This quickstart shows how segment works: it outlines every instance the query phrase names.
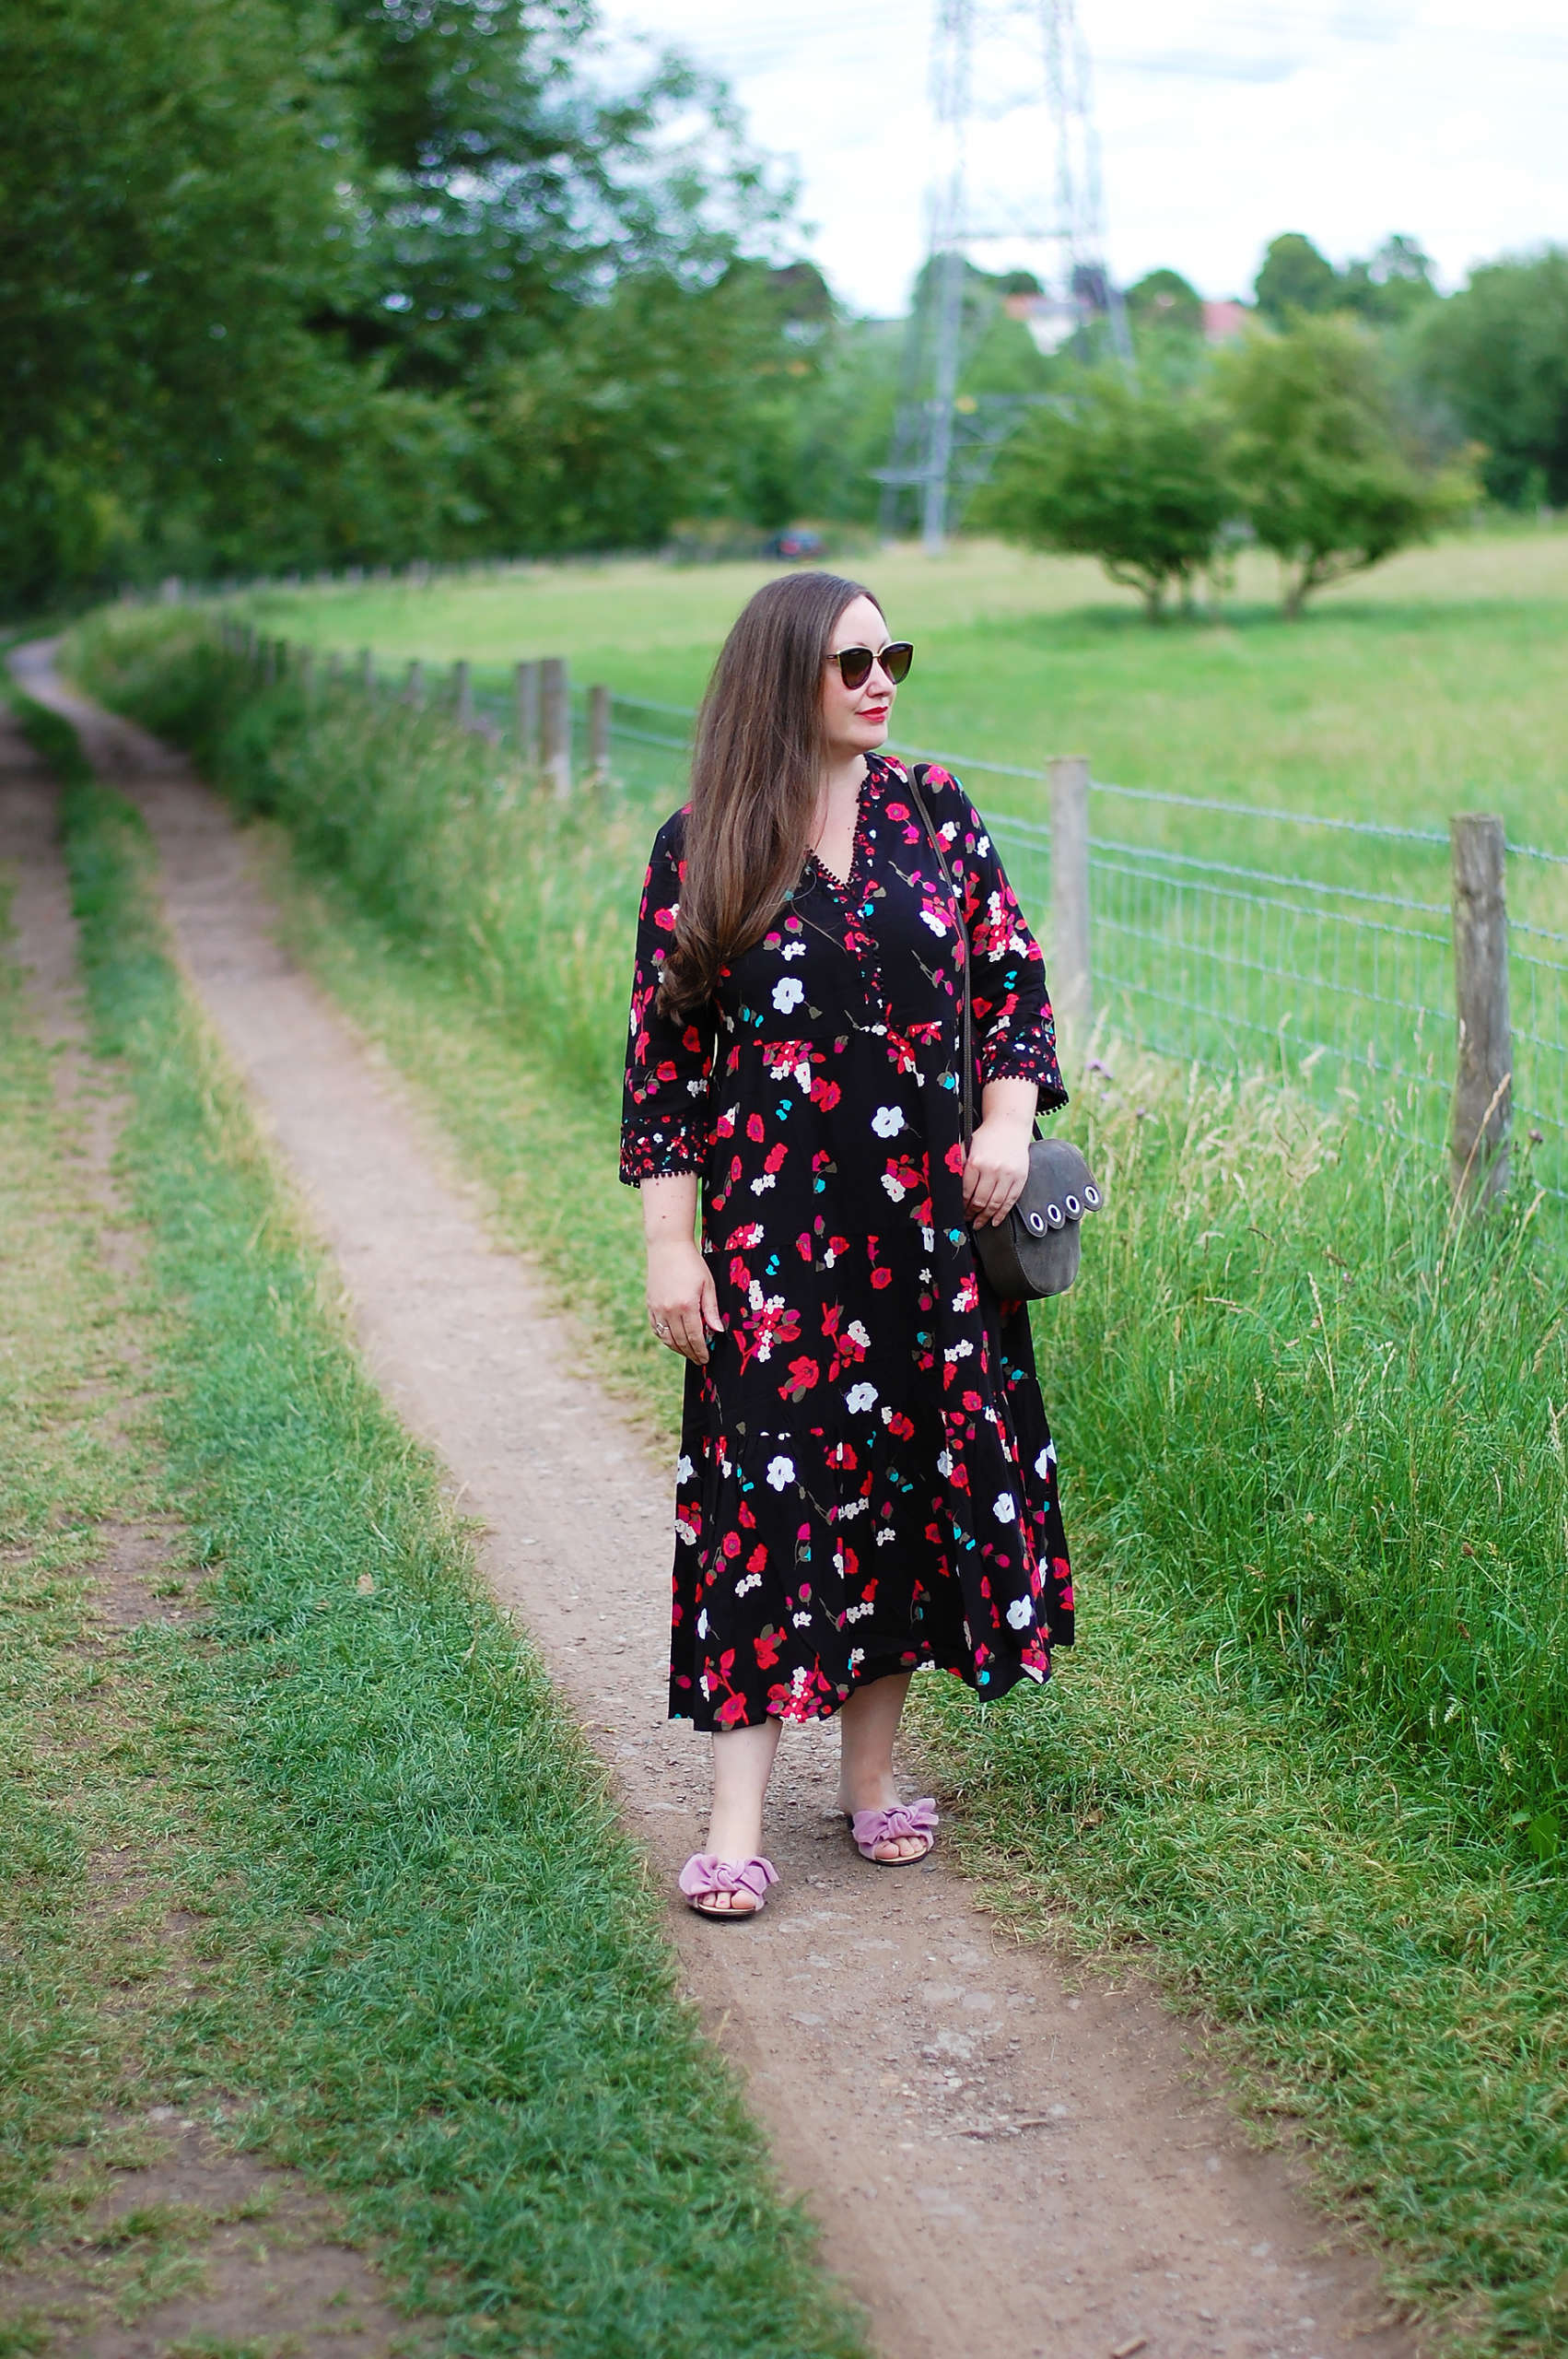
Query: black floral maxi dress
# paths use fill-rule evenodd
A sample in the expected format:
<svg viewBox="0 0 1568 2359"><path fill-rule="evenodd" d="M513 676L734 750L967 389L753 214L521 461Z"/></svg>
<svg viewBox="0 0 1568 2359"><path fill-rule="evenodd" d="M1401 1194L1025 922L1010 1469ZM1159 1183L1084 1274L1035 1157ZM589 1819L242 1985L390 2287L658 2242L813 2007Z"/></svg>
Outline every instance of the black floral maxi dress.
<svg viewBox="0 0 1568 2359"><path fill-rule="evenodd" d="M959 1062L963 961L953 901L896 761L870 757L848 876L842 886L813 856L767 935L722 975L717 1006L685 1023L660 1014L655 994L679 899L684 814L672 816L656 838L641 905L624 1111L622 1179L701 1174L704 1250L724 1320L705 1369L688 1366L677 1483L670 1711L708 1730L831 1714L858 1685L931 1661L964 1678L987 1700L1049 1673L1051 1646L1071 1644L1072 1596L1052 1446L1038 1390L1025 1305L999 1303L978 1269L963 1214ZM1032 1079L1044 1109L1065 1103L1040 956L979 817L954 780L933 769L926 796L960 886L971 935L977 1080Z"/></svg>

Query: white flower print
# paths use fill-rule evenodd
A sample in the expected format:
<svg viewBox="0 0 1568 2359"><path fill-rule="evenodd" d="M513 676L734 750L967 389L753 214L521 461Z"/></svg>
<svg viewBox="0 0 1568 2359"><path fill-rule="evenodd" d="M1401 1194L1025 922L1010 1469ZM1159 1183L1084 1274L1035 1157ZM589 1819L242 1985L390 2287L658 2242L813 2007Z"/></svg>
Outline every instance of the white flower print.
<svg viewBox="0 0 1568 2359"><path fill-rule="evenodd" d="M845 1331L848 1338L862 1351L870 1350L871 1337L863 1321L857 1319L849 1321Z"/></svg>
<svg viewBox="0 0 1568 2359"><path fill-rule="evenodd" d="M677 1462L675 1473L677 1484L688 1482L691 1478L694 1471L693 1462L689 1455L683 1453Z"/></svg>
<svg viewBox="0 0 1568 2359"><path fill-rule="evenodd" d="M922 921L933 933L944 937L948 930L946 921L940 914L928 909L922 909L920 913Z"/></svg>
<svg viewBox="0 0 1568 2359"><path fill-rule="evenodd" d="M969 1340L964 1339L956 1344L944 1349L944 1360L951 1363L971 1356L973 1351L973 1344Z"/></svg>
<svg viewBox="0 0 1568 2359"><path fill-rule="evenodd" d="M951 1452L945 1449L940 1452L936 1461L937 1471L944 1479L952 1474L954 1462Z"/></svg>
<svg viewBox="0 0 1568 2359"><path fill-rule="evenodd" d="M902 1109L896 1107L883 1106L877 1109L872 1117L872 1126L877 1136L883 1138L895 1137L905 1127L905 1119Z"/></svg>
<svg viewBox="0 0 1568 2359"><path fill-rule="evenodd" d="M993 1503L993 1514L1000 1522L1010 1523L1016 1520L1017 1510L1016 1500L1009 1491L999 1495Z"/></svg>
<svg viewBox="0 0 1568 2359"><path fill-rule="evenodd" d="M860 1648L851 1649L849 1659L850 1670L858 1669L864 1661L864 1649Z"/></svg>
<svg viewBox="0 0 1568 2359"><path fill-rule="evenodd" d="M907 1192L905 1185L893 1174L884 1172L882 1176L882 1185L895 1203L901 1203Z"/></svg>
<svg viewBox="0 0 1568 2359"><path fill-rule="evenodd" d="M1032 1618L1032 1610L1030 1601L1024 1597L1013 1601L1007 1610L1007 1619L1010 1625L1015 1632L1021 1632L1028 1626Z"/></svg>
<svg viewBox="0 0 1568 2359"><path fill-rule="evenodd" d="M772 995L773 1004L780 1013L790 1013L803 1001L805 995L803 983L798 979L787 976L775 985Z"/></svg>
<svg viewBox="0 0 1568 2359"><path fill-rule="evenodd" d="M766 1479L770 1486L780 1493L795 1477L795 1466L792 1459L789 1455L780 1454L772 1459L766 1470Z"/></svg>
<svg viewBox="0 0 1568 2359"><path fill-rule="evenodd" d="M750 1182L752 1193L759 1194L770 1191L776 1186L777 1174L768 1172L758 1176Z"/></svg>
<svg viewBox="0 0 1568 2359"><path fill-rule="evenodd" d="M708 1635L709 1629L708 1616L705 1607L699 1614L696 1627L698 1637L706 1639Z"/></svg>
<svg viewBox="0 0 1568 2359"><path fill-rule="evenodd" d="M1056 1461L1055 1443L1045 1446L1038 1454L1036 1461L1035 1472L1041 1479L1047 1479Z"/></svg>
<svg viewBox="0 0 1568 2359"><path fill-rule="evenodd" d="M877 1388L867 1382L860 1382L850 1388L846 1396L847 1408L854 1414L863 1414L873 1406L878 1397Z"/></svg>
<svg viewBox="0 0 1568 2359"><path fill-rule="evenodd" d="M674 1527L676 1537L684 1545L690 1546L695 1545L697 1536L696 1528L685 1519L677 1519Z"/></svg>
<svg viewBox="0 0 1568 2359"><path fill-rule="evenodd" d="M756 1572L744 1577L736 1584L735 1592L737 1598L744 1596L752 1590L760 1587L762 1579L761 1572Z"/></svg>
<svg viewBox="0 0 1568 2359"><path fill-rule="evenodd" d="M896 1536L895 1531L890 1527L884 1527L876 1533L876 1543L879 1547L885 1544L893 1544Z"/></svg>
<svg viewBox="0 0 1568 2359"><path fill-rule="evenodd" d="M870 1601L864 1601L858 1605L847 1608L844 1616L846 1622L852 1624L871 1615L874 1610L874 1602Z"/></svg>
<svg viewBox="0 0 1568 2359"><path fill-rule="evenodd" d="M787 962L804 956L806 945L801 942L794 942L785 945L780 954L782 958Z"/></svg>

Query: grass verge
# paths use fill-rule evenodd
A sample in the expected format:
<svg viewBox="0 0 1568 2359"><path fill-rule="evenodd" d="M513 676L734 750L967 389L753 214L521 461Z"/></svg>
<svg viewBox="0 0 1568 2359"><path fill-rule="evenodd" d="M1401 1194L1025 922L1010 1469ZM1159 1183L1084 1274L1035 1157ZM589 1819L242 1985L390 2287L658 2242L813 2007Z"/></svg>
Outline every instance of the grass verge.
<svg viewBox="0 0 1568 2359"><path fill-rule="evenodd" d="M239 2108L246 2137L334 2191L355 2233L374 2237L413 2304L443 2318L447 2349L675 2358L696 2349L851 2359L859 2332L812 2263L807 2224L779 2194L733 2084L680 2000L658 1900L616 1825L603 1778L533 1657L486 1601L427 1461L390 1417L358 1367L247 1116L163 953L141 826L123 801L81 780L67 795L67 844L98 1047L127 1087L124 1182L149 1237L148 1279L159 1304L163 1488L193 1532L206 1611L186 1626L145 1630L135 1652L155 1717L115 1773L134 1794L149 1777L191 1819L175 1873L203 1964L199 1986L164 2008L158 2073L175 2104L217 2089ZM82 1827L45 1813L27 1837L50 1873L63 1957L80 1913ZM62 2121L103 2083L78 2035L61 1966ZM53 1660L25 1647L11 1661L25 1701ZM78 1549L97 1510L84 1493Z"/></svg>

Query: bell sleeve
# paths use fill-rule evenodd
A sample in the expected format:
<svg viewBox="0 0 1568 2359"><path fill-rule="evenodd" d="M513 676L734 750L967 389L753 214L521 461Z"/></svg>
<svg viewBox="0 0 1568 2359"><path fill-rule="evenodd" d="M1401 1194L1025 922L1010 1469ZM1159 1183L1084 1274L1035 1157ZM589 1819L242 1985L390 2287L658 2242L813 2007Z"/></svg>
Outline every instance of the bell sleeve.
<svg viewBox="0 0 1568 2359"><path fill-rule="evenodd" d="M682 816L678 814L663 826L654 842L639 910L623 1103L620 1179L632 1187L649 1179L702 1172L710 1141L709 1087L718 1021L711 1006L688 1017L673 1018L661 1012L657 996L667 950L673 941L682 880Z"/></svg>
<svg viewBox="0 0 1568 2359"><path fill-rule="evenodd" d="M1028 926L983 820L954 779L933 766L929 774L929 798L962 895L971 947L972 1003L976 1053L981 1086L994 1080L1024 1079L1036 1084L1039 1112L1053 1111L1068 1103L1058 1058L1054 1018L1047 992L1041 951Z"/></svg>

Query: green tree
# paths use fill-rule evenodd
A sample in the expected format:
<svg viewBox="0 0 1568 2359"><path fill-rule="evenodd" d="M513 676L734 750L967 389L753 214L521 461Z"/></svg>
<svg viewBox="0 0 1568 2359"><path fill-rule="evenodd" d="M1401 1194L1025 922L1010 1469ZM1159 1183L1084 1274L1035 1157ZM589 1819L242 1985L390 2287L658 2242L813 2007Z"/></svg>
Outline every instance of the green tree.
<svg viewBox="0 0 1568 2359"><path fill-rule="evenodd" d="M1215 419L1205 402L1158 388L1137 390L1116 370L1088 371L1074 394L1034 414L1012 443L976 510L976 520L1028 546L1097 556L1112 581L1138 591L1150 621L1158 620L1174 586L1188 596L1197 579L1211 563L1229 509Z"/></svg>
<svg viewBox="0 0 1568 2359"><path fill-rule="evenodd" d="M684 390L688 411L755 438L754 465L729 470L730 497L784 506L782 412L795 385L779 303L737 298L731 283L747 242L766 245L780 200L743 146L720 94L680 63L661 63L630 96L596 93L580 63L589 0L40 0L0 16L0 396L7 464L0 488L0 580L13 606L117 569L205 571L453 553L508 545L529 504L485 439L523 399L519 370L548 384L554 449L601 452L614 418L654 441L562 492L560 511L537 528L552 546L574 530L625 542L665 505L645 492L669 453L700 440L673 430L673 370L701 356ZM582 370L584 354L614 346L614 384L599 389ZM638 313L663 342L617 341L614 323ZM612 479L629 488L620 511L603 495ZM709 340L704 323L722 314L728 341ZM581 406L572 422L558 408L568 385Z"/></svg>
<svg viewBox="0 0 1568 2359"><path fill-rule="evenodd" d="M1334 267L1306 235L1292 232L1275 238L1269 246L1255 282L1255 301L1263 316L1283 326L1294 313L1321 313L1339 308L1342 295L1341 284Z"/></svg>
<svg viewBox="0 0 1568 2359"><path fill-rule="evenodd" d="M1484 446L1481 475L1491 496L1511 505L1533 499L1568 506L1568 250L1550 247L1536 256L1504 259L1477 268L1465 288L1437 307L1421 327L1420 365L1424 381L1449 404L1464 429Z"/></svg>
<svg viewBox="0 0 1568 2359"><path fill-rule="evenodd" d="M1282 611L1293 620L1312 592L1431 535L1475 499L1475 486L1464 464L1423 470L1412 455L1381 356L1370 335L1349 318L1299 319L1286 334L1256 334L1220 358L1217 377L1229 422L1229 471L1243 512L1260 543L1277 555L1287 571Z"/></svg>
<svg viewBox="0 0 1568 2359"><path fill-rule="evenodd" d="M1203 334L1202 300L1191 284L1176 270L1160 268L1147 274L1127 290L1125 299L1128 315L1135 333L1141 335L1148 332L1198 338Z"/></svg>
<svg viewBox="0 0 1568 2359"><path fill-rule="evenodd" d="M1440 299L1433 278L1433 261L1413 239L1394 234L1368 259L1349 263L1340 280L1339 304L1380 325L1399 326Z"/></svg>

